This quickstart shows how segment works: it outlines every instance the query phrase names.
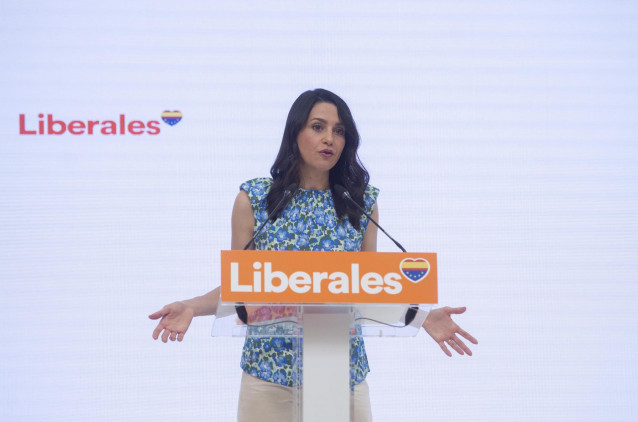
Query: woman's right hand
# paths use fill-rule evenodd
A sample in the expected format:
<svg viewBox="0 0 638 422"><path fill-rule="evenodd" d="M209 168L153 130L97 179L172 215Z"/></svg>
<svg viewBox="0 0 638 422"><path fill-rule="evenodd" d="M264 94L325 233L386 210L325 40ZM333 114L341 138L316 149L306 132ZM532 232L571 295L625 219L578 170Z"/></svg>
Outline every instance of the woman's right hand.
<svg viewBox="0 0 638 422"><path fill-rule="evenodd" d="M182 341L187 330L195 314L194 309L182 302L174 302L163 307L161 310L149 315L150 319L155 320L160 319L160 320L152 335L155 340L159 338L161 333L161 339L165 344L169 339L172 341Z"/></svg>

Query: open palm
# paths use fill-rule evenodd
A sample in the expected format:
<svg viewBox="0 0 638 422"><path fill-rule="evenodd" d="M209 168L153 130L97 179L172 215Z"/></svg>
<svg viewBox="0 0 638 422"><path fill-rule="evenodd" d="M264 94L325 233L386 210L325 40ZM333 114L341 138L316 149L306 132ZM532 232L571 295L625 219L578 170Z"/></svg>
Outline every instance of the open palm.
<svg viewBox="0 0 638 422"><path fill-rule="evenodd" d="M448 307L431 310L422 326L428 333L439 345L446 355L453 356L447 346L449 346L454 350L461 355L467 354L471 356L472 352L459 337L459 335L474 344L479 344L476 339L457 325L451 318L451 314L463 314L467 308L463 307L454 308Z"/></svg>
<svg viewBox="0 0 638 422"><path fill-rule="evenodd" d="M169 339L172 341L182 341L185 334L189 327L194 315L194 311L182 302L175 302L165 306L161 310L149 315L149 318L154 320L161 319L153 332L153 338L157 340L161 334L161 339L165 344Z"/></svg>

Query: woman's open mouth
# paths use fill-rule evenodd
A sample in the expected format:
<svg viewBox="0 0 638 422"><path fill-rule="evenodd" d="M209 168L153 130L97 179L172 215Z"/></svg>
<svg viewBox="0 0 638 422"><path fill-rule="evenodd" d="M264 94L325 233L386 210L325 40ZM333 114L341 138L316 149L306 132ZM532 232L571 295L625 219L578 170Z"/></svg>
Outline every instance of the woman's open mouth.
<svg viewBox="0 0 638 422"><path fill-rule="evenodd" d="M323 150L319 153L324 157L328 158L333 156L334 154L334 152L330 150Z"/></svg>

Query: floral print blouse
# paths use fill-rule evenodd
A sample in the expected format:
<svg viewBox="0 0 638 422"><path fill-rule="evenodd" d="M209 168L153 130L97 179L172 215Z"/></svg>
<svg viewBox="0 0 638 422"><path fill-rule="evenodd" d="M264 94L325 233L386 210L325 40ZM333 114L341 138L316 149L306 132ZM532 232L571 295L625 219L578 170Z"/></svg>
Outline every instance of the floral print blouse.
<svg viewBox="0 0 638 422"><path fill-rule="evenodd" d="M277 220L266 224L255 240L255 248L259 250L355 251L359 251L367 227L368 219L362 215L359 230L354 229L347 218L339 219L336 214L331 190L324 191L299 189ZM246 373L267 381L290 387L296 384L296 374L293 368L301 366L300 357L295 354L296 346L294 338L278 336L261 336L255 327L249 327L242 353L241 367ZM266 197L272 183L272 178L256 178L243 183L240 188L247 193L250 199L255 219L255 231L267 218ZM361 335L352 335L350 343L350 381L351 387L363 381L369 371L369 367L363 341ZM380 190L368 184L364 196L364 204L367 212L371 214ZM258 320L288 314L290 308L282 307L263 307L260 312L270 314L257 316Z"/></svg>

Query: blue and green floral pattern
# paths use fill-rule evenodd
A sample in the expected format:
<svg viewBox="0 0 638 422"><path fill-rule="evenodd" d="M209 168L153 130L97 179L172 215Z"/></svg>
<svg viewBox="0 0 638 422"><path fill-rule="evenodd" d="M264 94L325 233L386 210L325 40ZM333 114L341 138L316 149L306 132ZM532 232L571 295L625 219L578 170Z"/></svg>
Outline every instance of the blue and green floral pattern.
<svg viewBox="0 0 638 422"><path fill-rule="evenodd" d="M331 190L324 191L300 189L284 209L281 217L274 222L267 222L255 241L255 248L259 250L355 251L359 252L368 221L365 215L361 217L360 229L356 230L347 219L339 219L336 214ZM254 336L249 330L243 349L240 367L247 373L264 380L287 386L293 386L297 382L294 368L297 364L301 366L295 353L295 340L285 337ZM250 199L255 219L255 231L267 218L266 197L273 180L269 178L256 178L243 183L240 188L247 193ZM369 371L369 367L363 341L361 335L355 335L351 337L350 352L350 379L351 387L363 381ZM379 190L368 184L364 197L365 208L368 213L372 212Z"/></svg>

